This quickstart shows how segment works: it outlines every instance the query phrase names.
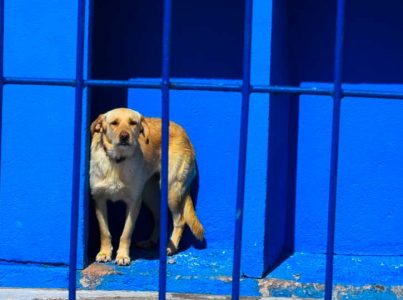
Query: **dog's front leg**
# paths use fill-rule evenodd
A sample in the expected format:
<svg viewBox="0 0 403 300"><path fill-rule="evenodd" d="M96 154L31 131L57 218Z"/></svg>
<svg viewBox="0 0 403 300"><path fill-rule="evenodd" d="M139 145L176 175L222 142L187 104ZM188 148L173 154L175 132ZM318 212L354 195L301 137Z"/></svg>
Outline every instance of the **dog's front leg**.
<svg viewBox="0 0 403 300"><path fill-rule="evenodd" d="M111 261L112 252L111 235L109 230L107 212L107 204L106 199L95 199L95 203L96 215L98 220L100 232L100 243L101 245L100 250L96 257L96 262L106 262Z"/></svg>
<svg viewBox="0 0 403 300"><path fill-rule="evenodd" d="M116 264L121 265L129 265L131 260L130 259L130 249L131 239L133 232L136 220L140 211L141 203L137 196L136 201L126 201L127 208L126 211L126 218L124 227L123 232L120 238L119 248L117 252L116 260Z"/></svg>

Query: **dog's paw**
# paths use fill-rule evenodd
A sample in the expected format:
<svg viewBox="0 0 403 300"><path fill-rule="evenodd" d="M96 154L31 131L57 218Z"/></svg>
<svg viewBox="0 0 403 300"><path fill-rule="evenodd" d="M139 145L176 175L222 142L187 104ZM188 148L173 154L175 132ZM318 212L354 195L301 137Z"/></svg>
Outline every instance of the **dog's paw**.
<svg viewBox="0 0 403 300"><path fill-rule="evenodd" d="M116 258L115 264L116 263L118 265L122 266L126 266L130 265L131 260L129 256L127 255L122 255L118 254Z"/></svg>
<svg viewBox="0 0 403 300"><path fill-rule="evenodd" d="M169 247L167 249L167 256L171 256L175 254L177 251L176 249L172 247L173 248Z"/></svg>
<svg viewBox="0 0 403 300"><path fill-rule="evenodd" d="M136 243L136 247L143 249L148 250L155 248L156 244L157 245L154 241L150 240L145 240L147 241L141 241Z"/></svg>
<svg viewBox="0 0 403 300"><path fill-rule="evenodd" d="M96 258L96 262L110 262L111 260L111 253L103 252L105 251L101 251L97 254Z"/></svg>
<svg viewBox="0 0 403 300"><path fill-rule="evenodd" d="M170 240L167 247L167 255L170 256L171 256L178 252L178 249L171 240Z"/></svg>

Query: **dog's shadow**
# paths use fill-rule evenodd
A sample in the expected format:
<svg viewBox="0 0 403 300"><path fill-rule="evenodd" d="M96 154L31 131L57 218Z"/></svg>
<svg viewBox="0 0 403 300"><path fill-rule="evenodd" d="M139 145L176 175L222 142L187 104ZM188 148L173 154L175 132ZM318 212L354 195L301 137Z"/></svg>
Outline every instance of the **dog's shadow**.
<svg viewBox="0 0 403 300"><path fill-rule="evenodd" d="M152 215L146 206L143 205L137 223L134 235L135 241L132 245L131 252L131 257L134 259L159 259L159 247L157 246L149 250L140 249L135 246L136 242L140 241L147 240L151 234L154 224ZM193 235L188 226L186 226L179 246L178 253L186 250L192 247L196 249L203 249L207 248L207 240L200 241ZM199 188L199 174L197 164L196 165L196 175L191 185L190 192L195 208L197 207L197 203ZM171 214L168 211L168 224L167 229L169 238L173 228L173 223ZM154 195L160 199L160 192L159 192ZM159 180L158 176L155 180Z"/></svg>

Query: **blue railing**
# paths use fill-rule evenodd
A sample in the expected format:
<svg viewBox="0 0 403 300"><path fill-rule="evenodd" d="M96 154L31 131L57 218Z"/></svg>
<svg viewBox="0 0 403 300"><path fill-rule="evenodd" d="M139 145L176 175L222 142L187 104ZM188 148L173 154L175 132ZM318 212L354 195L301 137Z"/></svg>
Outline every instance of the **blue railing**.
<svg viewBox="0 0 403 300"><path fill-rule="evenodd" d="M161 231L160 229L159 270L159 300L165 300L166 296L166 267L167 259L166 255L167 243L167 220L168 186L168 162L169 132L169 99L170 93L169 84L170 76L171 30L171 11L172 5L171 0L165 0L164 3L163 17L162 54L162 72L161 76L162 108L162 141L161 174L161 180L160 225Z"/></svg>
<svg viewBox="0 0 403 300"><path fill-rule="evenodd" d="M245 0L245 6L244 29L243 66L242 77L242 91L241 114L240 137L238 167L237 192L235 218L234 254L233 259L232 286L232 299L239 299L240 289L240 279L242 240L242 230L244 205L245 183L247 144L248 125L249 107L250 97L251 50L252 18L253 4L253 0Z"/></svg>
<svg viewBox="0 0 403 300"><path fill-rule="evenodd" d="M74 148L72 190L70 243L69 278L69 299L74 300L76 296L76 281L78 210L80 178L80 171L81 131L83 110L82 106L83 92L84 88L97 86L160 89L162 93L162 134L161 215L159 291L159 299L165 299L166 287L167 201L168 155L169 94L171 90L194 90L242 92L242 108L240 134L238 180L236 210L232 294L232 299L239 299L241 250L245 179L246 155L249 103L250 93L283 94L312 95L326 95L333 96L333 119L330 169L327 254L326 261L325 299L330 300L332 296L333 284L333 269L337 176L341 100L345 97L355 97L403 99L403 93L353 90L342 89L343 47L343 33L345 0L337 0L337 11L335 41L334 78L334 85L332 89L320 88L322 89L287 86L259 85L252 86L250 82L250 75L252 12L253 5L252 0L245 0L243 63L243 77L241 83L219 84L190 82L183 82L176 80L170 80L170 66L171 0L164 0L162 68L161 82L142 80L104 80L84 79L85 13L85 0L78 0L76 64L76 79L32 78L22 78L4 77L4 0L0 0L0 115L2 115L3 93L4 84L25 85L69 86L75 88L75 105Z"/></svg>
<svg viewBox="0 0 403 300"><path fill-rule="evenodd" d="M83 83L84 79L84 56L85 34L85 1L80 0L78 3L78 17L76 43L76 60L75 91L74 126L74 133L73 137L74 141L72 187L72 191L70 237L69 279L69 299L74 300L76 297L76 276L77 254L78 230L79 201L80 185L80 173L81 151L81 135L82 113L82 107L83 91L84 87Z"/></svg>
<svg viewBox="0 0 403 300"><path fill-rule="evenodd" d="M336 205L337 183L339 148L340 116L342 93L342 77L343 55L344 18L345 6L345 0L337 0L337 6L336 27L335 46L334 75L333 111L331 148L330 165L329 199L328 208L328 221L327 240L326 261L325 300L332 300L333 274L333 268L335 232Z"/></svg>

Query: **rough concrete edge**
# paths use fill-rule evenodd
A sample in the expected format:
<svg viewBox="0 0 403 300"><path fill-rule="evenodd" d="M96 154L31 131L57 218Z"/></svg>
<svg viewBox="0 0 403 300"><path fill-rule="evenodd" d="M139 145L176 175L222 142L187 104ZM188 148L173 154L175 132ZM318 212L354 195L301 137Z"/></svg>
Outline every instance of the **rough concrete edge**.
<svg viewBox="0 0 403 300"><path fill-rule="evenodd" d="M68 298L68 291L64 289L38 289L16 288L18 289L10 288L0 288L0 299L5 300L63 300ZM107 300L138 300L142 299L147 300L158 299L158 292L146 292L124 291L78 290L77 293L77 299L84 300L98 299ZM185 299L200 300L206 299L223 300L231 299L229 296L211 295L189 294L167 293L167 300L181 300ZM285 300L290 298L280 297L241 297L241 299L260 300ZM300 298L292 298L293 299L302 299Z"/></svg>
<svg viewBox="0 0 403 300"><path fill-rule="evenodd" d="M264 296L271 297L301 297L304 299L322 299L324 296L325 285L317 283L304 283L292 280L287 280L272 278L258 279L259 292ZM365 297L371 297L371 299L377 299L382 296L387 297L394 297L393 299L403 300L403 286L398 285L394 286L386 286L379 284L368 284L359 286L336 284L333 288L333 293L332 298L336 300L344 299L348 299L360 296Z"/></svg>

